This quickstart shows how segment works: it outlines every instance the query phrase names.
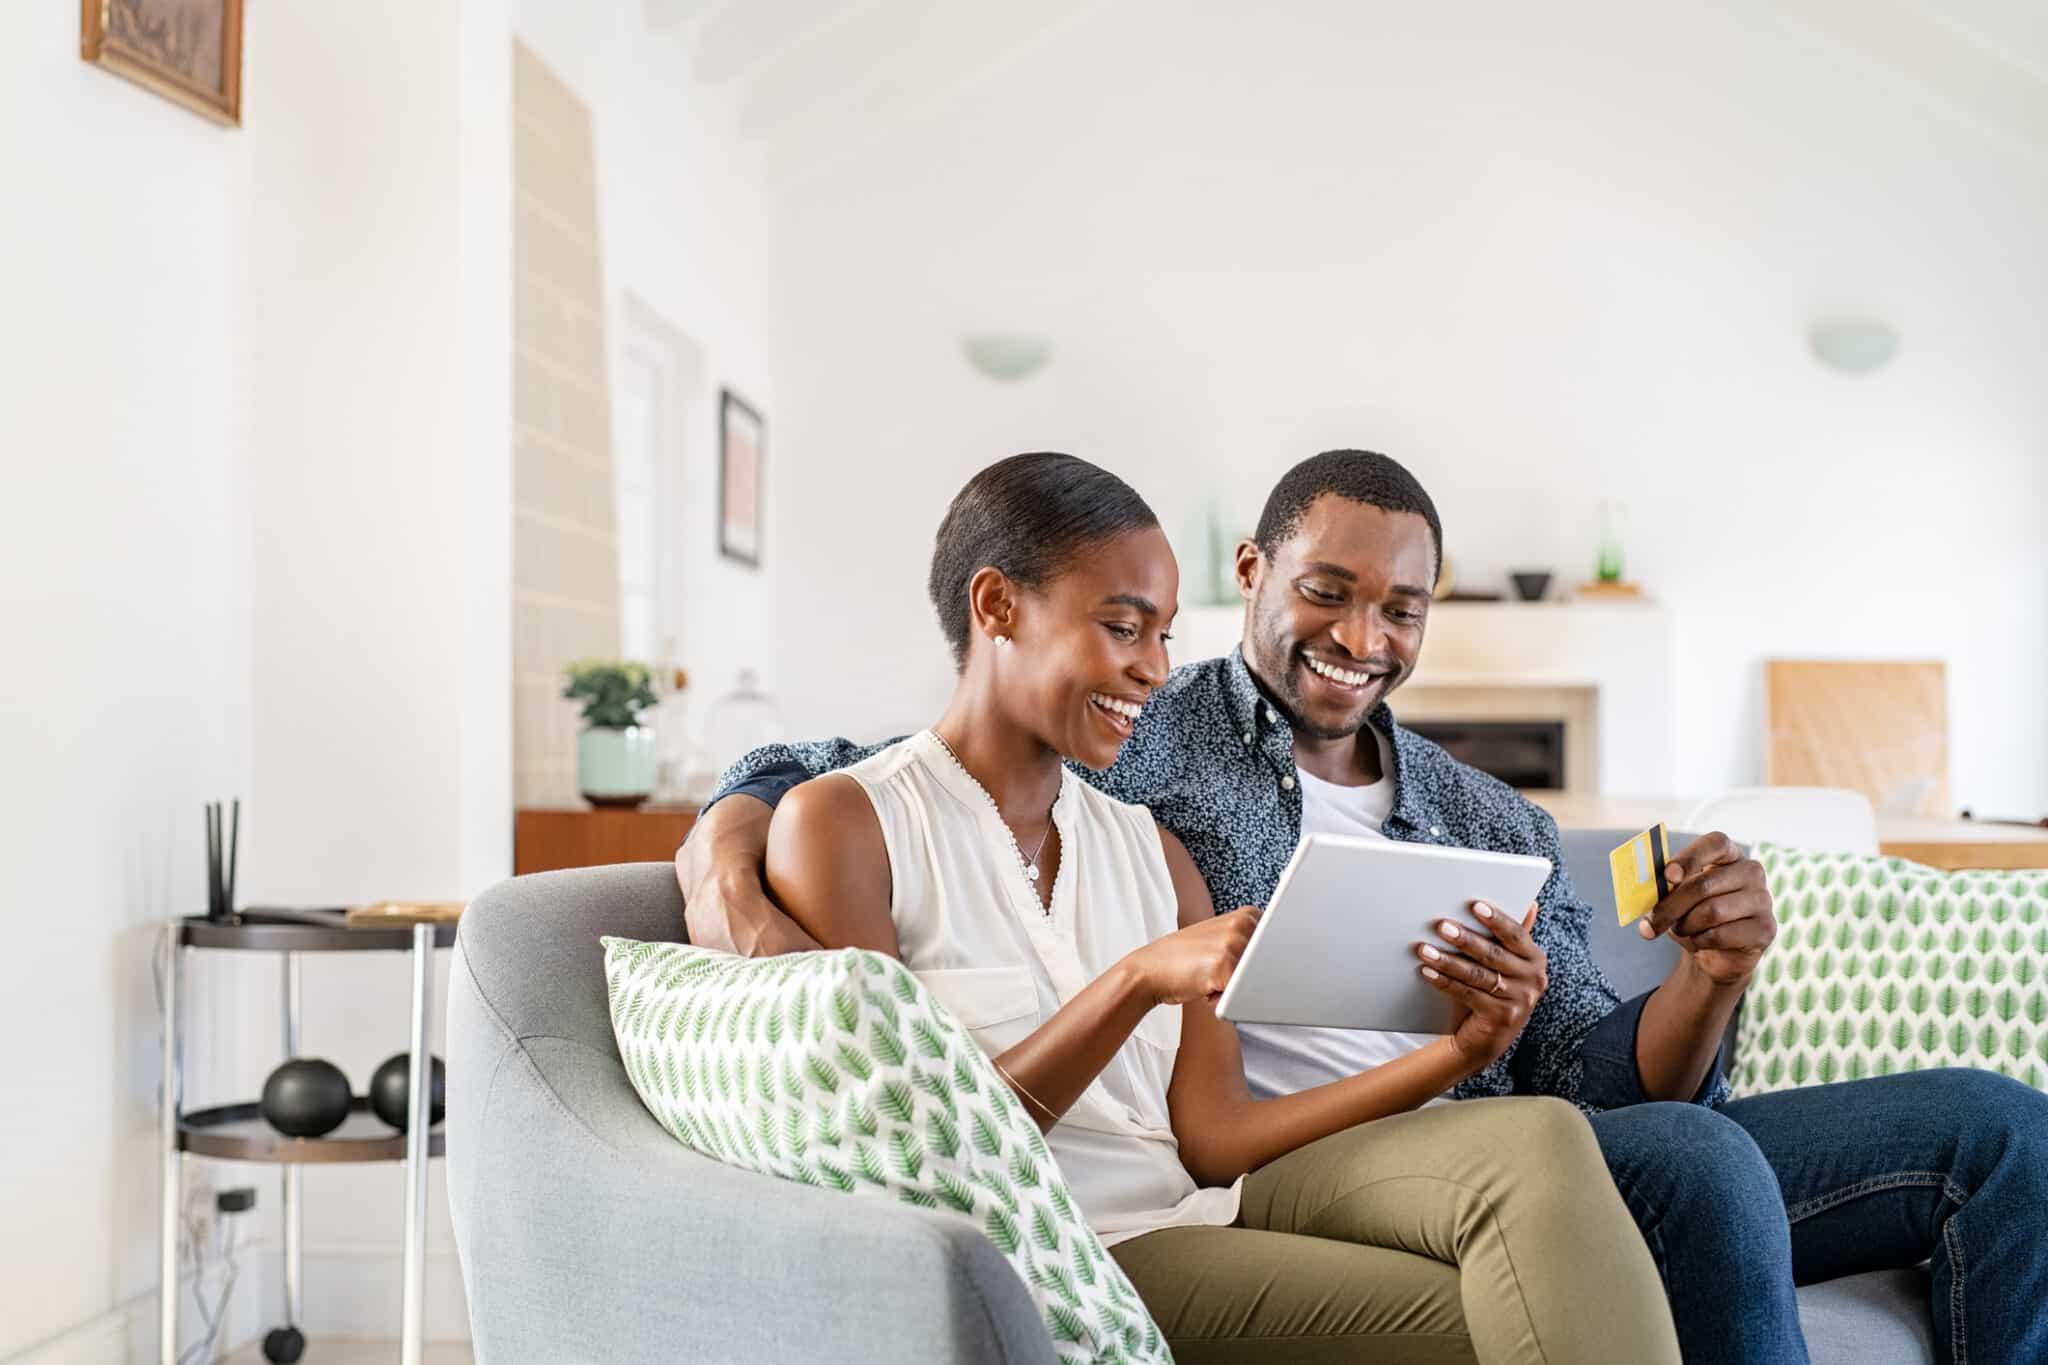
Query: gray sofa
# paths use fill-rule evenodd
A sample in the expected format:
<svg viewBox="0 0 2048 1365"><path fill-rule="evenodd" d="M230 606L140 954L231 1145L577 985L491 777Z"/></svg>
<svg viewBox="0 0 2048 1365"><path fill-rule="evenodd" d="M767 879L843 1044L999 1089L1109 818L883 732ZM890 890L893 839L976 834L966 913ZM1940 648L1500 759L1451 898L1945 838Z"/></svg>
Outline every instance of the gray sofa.
<svg viewBox="0 0 2048 1365"><path fill-rule="evenodd" d="M784 1183L718 1165L679 1146L646 1113L626 1078L613 1043L600 964L599 935L672 940L683 936L681 903L670 864L642 864L534 875L502 883L475 900L463 918L452 963L448 1012L448 1195L480 1365L544 1362L944 1362L1052 1365L1055 1355L1019 1281L977 1229L946 1215ZM1864 1276L1799 1291L1816 1365L1915 1365L1932 1360L1924 1272ZM1669 967L1664 948L1621 934L1606 904L1606 854L1627 832L1570 833L1565 851L1581 890L1596 906L1595 954L1625 994L1650 987Z"/></svg>

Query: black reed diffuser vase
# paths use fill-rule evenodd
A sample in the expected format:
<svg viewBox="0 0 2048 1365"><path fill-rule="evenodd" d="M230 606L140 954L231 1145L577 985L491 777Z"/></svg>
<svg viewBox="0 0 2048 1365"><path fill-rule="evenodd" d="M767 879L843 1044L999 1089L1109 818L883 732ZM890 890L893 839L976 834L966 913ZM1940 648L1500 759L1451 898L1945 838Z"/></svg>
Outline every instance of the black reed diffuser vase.
<svg viewBox="0 0 2048 1365"><path fill-rule="evenodd" d="M206 803L205 813L208 872L207 918L217 924L232 920L235 915L235 887L239 840L239 798L233 800L231 817L224 826L222 802Z"/></svg>

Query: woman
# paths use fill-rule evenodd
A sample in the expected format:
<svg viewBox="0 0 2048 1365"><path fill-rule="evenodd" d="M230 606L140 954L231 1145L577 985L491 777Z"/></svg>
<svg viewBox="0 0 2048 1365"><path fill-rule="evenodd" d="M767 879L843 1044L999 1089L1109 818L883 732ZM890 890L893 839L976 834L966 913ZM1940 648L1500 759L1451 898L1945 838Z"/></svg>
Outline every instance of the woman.
<svg viewBox="0 0 2048 1365"><path fill-rule="evenodd" d="M1678 1352L1660 1281L1583 1118L1558 1099L1485 1100L1408 1113L1490 1063L1513 1039L1495 1032L1476 1056L1467 1030L1365 1073L1279 1099L1249 1098L1234 1030L1212 1008L1257 920L1255 907L1219 916L1186 850L1142 808L1119 803L1075 778L1061 759L1108 768L1168 669L1166 645L1179 585L1174 557L1148 506L1117 477L1068 455L1034 454L1004 460L979 473L954 500L938 532L928 585L960 677L938 724L844 771L799 786L779 807L768 838L767 883L778 903L821 944L870 948L899 957L973 1034L1041 1126L1084 1214L1130 1276L1181 1360L1675 1362Z"/></svg>

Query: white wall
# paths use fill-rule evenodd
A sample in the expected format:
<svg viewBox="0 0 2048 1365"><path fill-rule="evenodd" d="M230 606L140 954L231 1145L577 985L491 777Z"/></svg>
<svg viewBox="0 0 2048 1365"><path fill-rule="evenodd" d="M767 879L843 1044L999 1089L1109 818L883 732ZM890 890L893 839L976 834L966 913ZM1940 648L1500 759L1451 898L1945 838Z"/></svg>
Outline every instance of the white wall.
<svg viewBox="0 0 2048 1365"><path fill-rule="evenodd" d="M10 1102L0 1114L0 1169L9 1235L0 1241L0 1359L115 1361L154 1345L159 1058L150 952L163 919L204 909L199 803L243 795L242 902L337 903L391 895L468 896L509 870L509 32L500 0L432 8L381 0L344 7L251 6L246 32L243 130L221 129L77 60L76 12L21 6L0 23L0 153L11 208L0 228L0 410L8 413L8 498L0 502L0 583L9 623L1 875L17 938L0 989L0 1039ZM331 1335L396 1330L401 1189L395 1166L307 1173L308 1329ZM276 962L206 954L188 973L188 1103L248 1098L279 1057ZM305 1050L340 1063L357 1084L405 1039L406 975L397 958L308 962ZM215 1186L257 1184L230 1341L278 1322L275 1171L190 1162L191 1175ZM466 1332L444 1218L434 1218L430 1330Z"/></svg>
<svg viewBox="0 0 2048 1365"><path fill-rule="evenodd" d="M1952 787L1958 802L2017 815L2048 811L2048 566L2039 527L2048 503L2048 255L2048 154L1926 98L1924 91L1758 6L1489 6L1484 10L1325 0L1252 10L1148 2L1099 7L790 186L780 206L784 349L768 522L779 691L793 732L879 735L930 719L946 687L940 641L920 591L931 530L957 485L988 460L1020 449L1067 448L1125 472L1180 534L1199 494L1215 493L1248 527L1274 477L1297 458L1335 444L1378 447L1411 464L1439 501L1461 577L1475 583L1524 566L1589 577L1602 495L1630 502L1629 571L1674 610L1678 633L1678 781L1691 793L1761 777L1761 660L1773 654L1948 658L1952 685ZM1806 323L1831 310L1870 311L1900 326L1905 344L1890 369L1856 380L1823 370L1804 352ZM1058 349L1046 372L1012 388L983 381L961 362L955 336L975 327L1041 331Z"/></svg>
<svg viewBox="0 0 2048 1365"><path fill-rule="evenodd" d="M474 895L510 871L509 29L495 0L423 7L400 0L342 6L272 6L250 16L247 53L248 314L241 330L253 568L252 835L245 875L249 901L305 905ZM315 1336L397 1334L403 1195L399 1167L363 1165L305 1172L306 1328ZM332 1059L361 1091L378 1062L406 1046L410 976L401 955L309 956L302 1052ZM429 1334L467 1335L437 1164L430 1193ZM273 983L249 1050L256 1080L278 1060ZM435 981L445 1004L445 959Z"/></svg>
<svg viewBox="0 0 2048 1365"><path fill-rule="evenodd" d="M692 378L685 384L680 481L671 491L672 575L664 584L667 627L692 678L688 701L694 725L733 682L739 668L763 665L779 624L765 615L764 576L718 554L716 532L718 388L731 387L770 416L766 460L771 472L783 459L769 349L774 278L772 217L759 159L734 134L732 100L691 80L686 39L648 31L639 4L562 5L551 0L512 0L515 33L590 106L595 134L609 376L616 397L627 371L620 353L634 300L675 332Z"/></svg>
<svg viewBox="0 0 2048 1365"><path fill-rule="evenodd" d="M79 60L76 6L9 6L0 24L0 166L8 208L0 217L0 412L7 416L0 518L0 619L7 621L0 693L0 902L6 905L10 947L0 958L0 1209L0 1359L94 1321L93 1340L118 1339L114 1308L154 1288L157 1039L150 959L163 918L205 908L200 803L247 789L246 555L234 463L232 333L236 320L235 136ZM214 1006L193 1012L194 1030L219 1038L233 991L220 973L205 983ZM222 1069L195 1055L195 1083L210 1084Z"/></svg>

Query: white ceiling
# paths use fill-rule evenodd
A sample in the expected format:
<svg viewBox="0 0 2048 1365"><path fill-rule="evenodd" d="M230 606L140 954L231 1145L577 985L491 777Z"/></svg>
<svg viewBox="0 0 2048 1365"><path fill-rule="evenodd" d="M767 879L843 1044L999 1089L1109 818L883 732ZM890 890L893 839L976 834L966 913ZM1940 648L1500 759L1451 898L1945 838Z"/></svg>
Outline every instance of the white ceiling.
<svg viewBox="0 0 2048 1365"><path fill-rule="evenodd" d="M679 39L692 80L731 92L741 136L761 146L777 171L795 171L885 133L893 124L1010 60L1085 10L1113 7L1118 0L641 0L649 31ZM1735 0L1753 8L1755 18L1882 68L1910 95L2048 156L2048 0ZM1386 17L1363 4L1354 12L1366 32ZM1257 9L1246 7L1245 22L1261 23Z"/></svg>

